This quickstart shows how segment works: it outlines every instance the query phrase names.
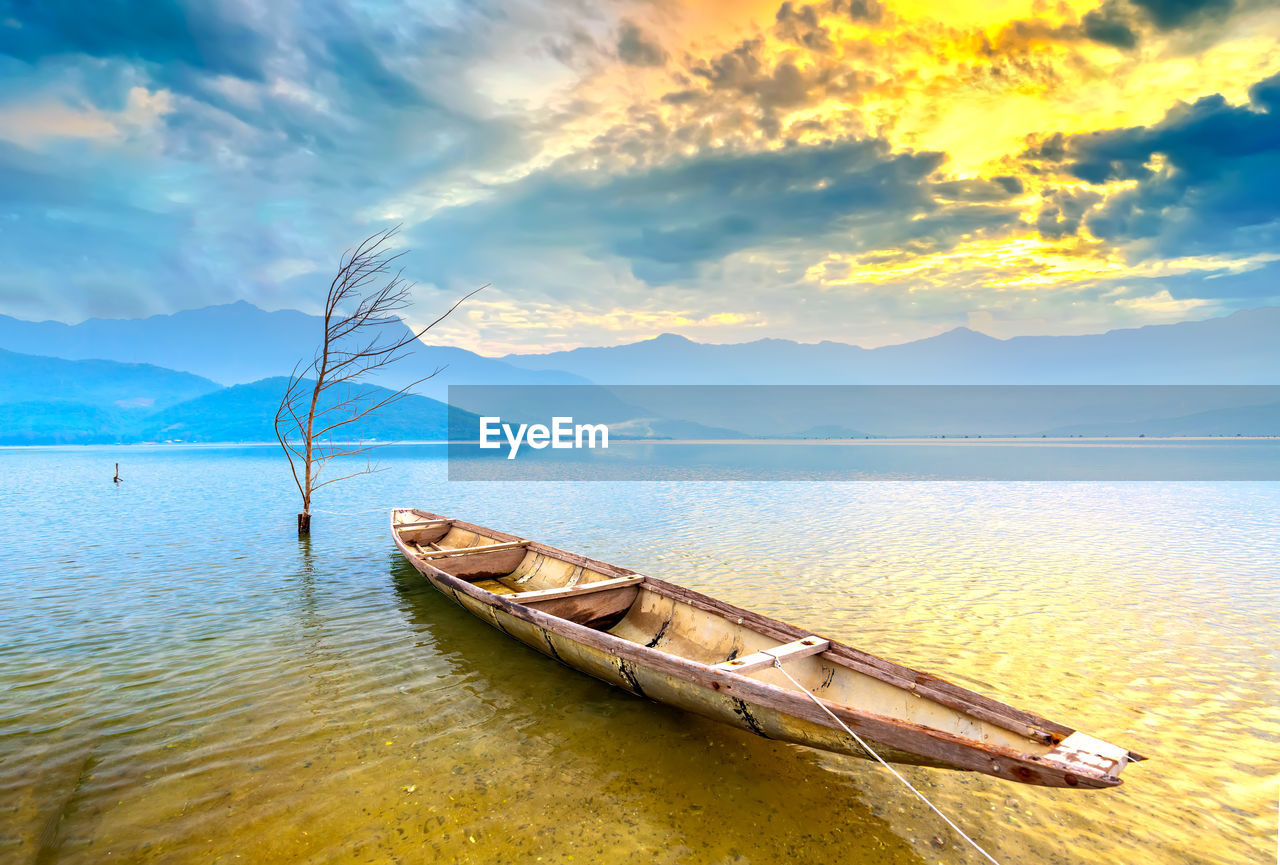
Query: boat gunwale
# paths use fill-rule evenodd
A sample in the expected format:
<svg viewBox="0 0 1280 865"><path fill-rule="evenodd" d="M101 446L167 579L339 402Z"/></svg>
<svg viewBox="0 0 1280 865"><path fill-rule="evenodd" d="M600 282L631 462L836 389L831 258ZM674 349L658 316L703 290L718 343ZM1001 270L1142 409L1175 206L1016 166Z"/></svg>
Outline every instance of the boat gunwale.
<svg viewBox="0 0 1280 865"><path fill-rule="evenodd" d="M720 669L573 622L510 599L519 595L500 595L488 591L416 557L401 538L395 522L395 513L407 511L432 517L437 516L415 509L392 509L390 521L395 544L418 572L434 577L454 592L461 591L477 602L584 645L610 652L621 658L728 693L736 690L744 699L833 730L840 730L813 701L800 693L727 670ZM894 748L945 762L959 768L1009 780L1046 786L1102 788L1123 784L1119 778L1087 765L1073 766L1005 746L986 743L921 724L861 710L812 695L844 723L864 729L864 736ZM812 636L811 632L666 581L530 540L529 549L574 563L642 577L639 587L756 628L764 625L774 632L760 632L774 639ZM865 657L905 673L926 678L930 685L942 684L962 694L1017 713L1050 728L1068 733L1074 730L931 676L829 639L832 648L819 655L862 674L884 680L850 663ZM503 539L526 540L517 536L462 521L450 521L453 526ZM921 735L943 747L945 754L926 754L916 739ZM1033 740L1021 721L1014 727L991 718L990 723ZM992 763L992 757L1016 763L1013 771L1002 771ZM934 699L928 691L886 683L927 699ZM1039 772L1047 773L1056 783L1027 779ZM842 657L835 650L843 650L854 657Z"/></svg>
<svg viewBox="0 0 1280 865"><path fill-rule="evenodd" d="M503 542L519 542L524 544L528 550L596 570L614 576L645 576L635 571L550 546L544 543L486 527L416 509L392 509L391 521L393 533L399 545L399 528L394 519L395 513L408 511L434 520L438 519L449 522L450 529L456 528L495 538ZM413 551L405 549L406 555L414 556ZM406 526L412 530L419 528L415 526ZM462 551L468 548L457 548Z"/></svg>

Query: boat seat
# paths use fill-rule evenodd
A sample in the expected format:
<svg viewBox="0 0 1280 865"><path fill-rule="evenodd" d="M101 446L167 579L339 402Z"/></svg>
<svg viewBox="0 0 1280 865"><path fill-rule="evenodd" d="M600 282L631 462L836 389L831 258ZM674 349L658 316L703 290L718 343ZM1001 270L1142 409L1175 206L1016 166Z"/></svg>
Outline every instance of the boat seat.
<svg viewBox="0 0 1280 865"><path fill-rule="evenodd" d="M523 540L519 541L487 544L470 547L440 548L430 551L417 553L418 558L425 559L433 559L501 551L519 548L527 545L530 541Z"/></svg>
<svg viewBox="0 0 1280 865"><path fill-rule="evenodd" d="M454 520L444 519L437 519L435 520L423 520L419 521L395 523L394 526L395 530L414 529L444 525L451 525Z"/></svg>
<svg viewBox="0 0 1280 865"><path fill-rule="evenodd" d="M568 586L521 592L517 592L512 599L520 603L536 602L589 594L602 591L634 585L643 581L644 577L640 575L628 576L588 582Z"/></svg>
<svg viewBox="0 0 1280 865"><path fill-rule="evenodd" d="M774 666L775 661L786 661L821 653L830 649L830 641L816 636L810 635L795 641L767 649L745 656L713 665L713 669L741 674L743 675Z"/></svg>

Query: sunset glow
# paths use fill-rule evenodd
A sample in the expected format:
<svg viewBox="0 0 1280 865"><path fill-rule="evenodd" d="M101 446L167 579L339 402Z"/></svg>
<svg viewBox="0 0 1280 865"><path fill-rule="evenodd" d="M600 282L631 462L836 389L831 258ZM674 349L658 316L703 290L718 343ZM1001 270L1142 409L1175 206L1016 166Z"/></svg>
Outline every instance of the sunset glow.
<svg viewBox="0 0 1280 865"><path fill-rule="evenodd" d="M245 15L230 3L201 8L208 27L133 29L116 21L72 20L53 3L13 15L0 31L0 169L8 178L0 240L15 262L0 279L0 311L25 318L132 316L244 299L265 307L315 307L318 283L343 247L371 228L401 221L424 320L465 289L492 282L485 302L440 329L440 338L485 353L626 342L671 330L707 341L732 342L768 335L875 345L980 321L995 335L1080 332L1213 315L1277 303L1278 174L1280 11L1270 3L1145 1L964 3L828 0L824 2L609 4L585 13L572 4L496 2L442 7L392 3L307 14L280 6Z"/></svg>

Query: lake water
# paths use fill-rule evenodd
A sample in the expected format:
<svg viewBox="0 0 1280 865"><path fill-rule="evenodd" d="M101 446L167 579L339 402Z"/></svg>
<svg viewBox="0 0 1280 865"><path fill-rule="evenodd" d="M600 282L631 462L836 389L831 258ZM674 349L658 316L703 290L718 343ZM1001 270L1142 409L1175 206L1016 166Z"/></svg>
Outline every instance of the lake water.
<svg viewBox="0 0 1280 865"><path fill-rule="evenodd" d="M441 447L388 448L382 473L325 489L317 503L312 541L294 537L295 494L284 461L272 447L0 449L0 862L371 862L948 863L980 860L877 765L774 743L627 695L558 665L484 625L436 594L395 552L386 529L388 507L414 505L536 539L689 586L952 680L1148 755L1114 791L1050 790L910 766L902 771L1003 863L1259 863L1275 861L1280 744L1280 483L986 483L982 482L448 483ZM110 483L117 459L124 483Z"/></svg>

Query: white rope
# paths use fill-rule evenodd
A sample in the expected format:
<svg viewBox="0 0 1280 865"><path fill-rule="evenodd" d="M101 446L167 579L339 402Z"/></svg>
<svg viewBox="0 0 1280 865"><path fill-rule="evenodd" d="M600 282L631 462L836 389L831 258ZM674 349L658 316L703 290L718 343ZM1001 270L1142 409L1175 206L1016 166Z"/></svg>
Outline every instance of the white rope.
<svg viewBox="0 0 1280 865"><path fill-rule="evenodd" d="M779 660L775 657L774 666L853 738L865 751L873 757L909 789L979 853L994 865L1001 864L979 845L925 796L883 759L859 736L842 721L820 700L786 671Z"/></svg>
<svg viewBox="0 0 1280 865"><path fill-rule="evenodd" d="M338 512L315 508L311 509L310 514L321 514L344 517L354 516L358 516L375 513L386 513L390 510L385 507L361 511L351 512Z"/></svg>

